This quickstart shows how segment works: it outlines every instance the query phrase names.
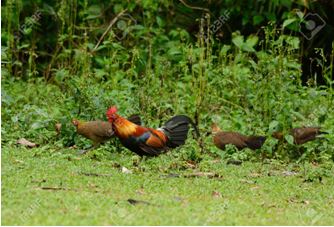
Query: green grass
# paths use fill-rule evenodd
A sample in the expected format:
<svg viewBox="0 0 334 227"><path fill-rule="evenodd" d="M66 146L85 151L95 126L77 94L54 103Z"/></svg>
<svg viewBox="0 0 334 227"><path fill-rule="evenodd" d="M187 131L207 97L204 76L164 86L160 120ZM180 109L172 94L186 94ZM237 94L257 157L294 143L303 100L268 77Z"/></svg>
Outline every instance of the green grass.
<svg viewBox="0 0 334 227"><path fill-rule="evenodd" d="M321 181L316 177L306 178L323 167L305 164L306 173L304 177L304 167L296 164L281 164L277 161L265 164L246 162L240 166L228 165L223 161L205 157L193 170L182 161L174 158L178 150L156 158L144 160L139 167L135 165L137 158L128 152L106 154L103 159L99 159L99 153L103 152L110 144L100 148L86 156L77 156L74 149L54 150L50 146L28 149L9 144L2 148L2 225L9 225L334 225L334 218L332 214L334 206L334 199L333 195L334 181L332 177L323 177ZM185 174L198 171L218 173L222 178L209 178L205 177L189 178L182 177L176 178L164 177L170 173ZM150 205L142 204L132 205L126 201L130 198L149 202ZM120 171L119 165L132 170L132 174L125 174ZM109 176L86 176L81 173L111 174ZM42 187L57 187L68 190L43 190ZM334 171L332 163L325 169L332 176ZM295 171L297 175L285 176L283 171ZM213 191L218 192L219 196L213 196Z"/></svg>

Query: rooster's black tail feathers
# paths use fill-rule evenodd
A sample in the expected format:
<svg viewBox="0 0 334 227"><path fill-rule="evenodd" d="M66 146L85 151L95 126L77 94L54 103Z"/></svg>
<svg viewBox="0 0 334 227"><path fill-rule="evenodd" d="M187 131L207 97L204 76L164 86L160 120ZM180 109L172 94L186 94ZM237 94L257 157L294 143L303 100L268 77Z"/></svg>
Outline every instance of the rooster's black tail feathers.
<svg viewBox="0 0 334 227"><path fill-rule="evenodd" d="M189 124L191 124L194 128L196 135L197 139L198 138L200 137L199 132L196 126L192 120L188 117L184 115L177 115L168 120L162 128L169 140L168 141L167 146L171 148L174 148L184 144L188 134L189 128Z"/></svg>

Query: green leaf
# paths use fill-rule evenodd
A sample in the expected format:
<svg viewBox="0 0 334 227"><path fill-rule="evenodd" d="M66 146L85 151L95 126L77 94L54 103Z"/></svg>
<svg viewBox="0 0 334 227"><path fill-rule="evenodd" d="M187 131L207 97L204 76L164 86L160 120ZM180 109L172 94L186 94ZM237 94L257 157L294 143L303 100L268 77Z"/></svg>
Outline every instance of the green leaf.
<svg viewBox="0 0 334 227"><path fill-rule="evenodd" d="M242 24L243 26L250 22L250 20L248 14L244 14L242 18Z"/></svg>
<svg viewBox="0 0 334 227"><path fill-rule="evenodd" d="M257 25L261 23L264 19L265 18L261 15L255 15L253 18L253 25Z"/></svg>
<svg viewBox="0 0 334 227"><path fill-rule="evenodd" d="M220 54L222 55L226 55L227 53L231 48L231 46L230 45L226 45L224 44L221 49Z"/></svg>
<svg viewBox="0 0 334 227"><path fill-rule="evenodd" d="M294 37L290 36L286 38L286 42L294 49L299 49L300 41L298 37Z"/></svg>
<svg viewBox="0 0 334 227"><path fill-rule="evenodd" d="M238 35L232 38L232 40L233 44L237 46L237 47L241 49L244 43L244 39L243 36L239 35Z"/></svg>
<svg viewBox="0 0 334 227"><path fill-rule="evenodd" d="M300 119L305 121L306 119L304 115L300 113L295 111L291 111L294 116Z"/></svg>
<svg viewBox="0 0 334 227"><path fill-rule="evenodd" d="M294 144L294 139L292 135L285 135L285 137L284 137L287 142L292 145Z"/></svg>
<svg viewBox="0 0 334 227"><path fill-rule="evenodd" d="M31 125L31 129L35 130L36 129L43 128L44 126L43 122L41 122L37 121L39 122L35 122Z"/></svg>
<svg viewBox="0 0 334 227"><path fill-rule="evenodd" d="M279 123L279 122L275 120L271 122L270 122L269 126L269 130L272 131L278 127Z"/></svg>
<svg viewBox="0 0 334 227"><path fill-rule="evenodd" d="M299 18L299 19L303 19L304 17L304 13L301 11L297 11L296 14Z"/></svg>
<svg viewBox="0 0 334 227"><path fill-rule="evenodd" d="M162 28L163 27L165 26L165 23L161 17L157 16L156 19L158 26Z"/></svg>
<svg viewBox="0 0 334 227"><path fill-rule="evenodd" d="M55 81L59 83L61 83L64 79L66 76L66 70L60 69L62 70L58 70L55 74Z"/></svg>
<svg viewBox="0 0 334 227"><path fill-rule="evenodd" d="M258 37L254 35L250 35L247 39L246 41L246 45L249 47L253 47L257 44L258 40Z"/></svg>
<svg viewBox="0 0 334 227"><path fill-rule="evenodd" d="M89 7L86 12L87 15L85 19L87 20L92 19L94 19L100 17L101 11L101 9L99 5L93 5Z"/></svg>
<svg viewBox="0 0 334 227"><path fill-rule="evenodd" d="M268 14L267 15L267 19L270 21L276 21L277 19L275 13L270 13Z"/></svg>
<svg viewBox="0 0 334 227"><path fill-rule="evenodd" d="M124 8L122 4L115 4L113 8L114 12L114 13L118 13L122 11Z"/></svg>
<svg viewBox="0 0 334 227"><path fill-rule="evenodd" d="M290 18L292 19L288 19L283 22L283 28L284 28L293 23L298 19L295 18Z"/></svg>
<svg viewBox="0 0 334 227"><path fill-rule="evenodd" d="M255 49L252 47L245 44L242 46L242 50L248 52L255 52Z"/></svg>

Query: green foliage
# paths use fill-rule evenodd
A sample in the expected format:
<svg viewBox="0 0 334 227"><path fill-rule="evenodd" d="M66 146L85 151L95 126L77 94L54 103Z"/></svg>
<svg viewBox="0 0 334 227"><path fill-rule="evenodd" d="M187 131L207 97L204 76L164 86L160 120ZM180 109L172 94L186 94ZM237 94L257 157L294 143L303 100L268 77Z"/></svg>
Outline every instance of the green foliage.
<svg viewBox="0 0 334 227"><path fill-rule="evenodd" d="M169 8L184 12L192 11L181 3L145 1L141 4L117 1L112 4L108 1L74 1L69 4L64 1L47 4L37 0L34 4L24 1L8 1L1 11L5 14L2 38L2 59L4 63L2 70L2 117L3 121L2 132L5 142L25 136L44 146L52 141L67 147L76 143L82 146L88 146L88 141L75 136L74 129L70 122L73 117L85 120L105 119L105 110L111 105L117 105L124 116L139 112L147 126L157 127L174 114L186 114L193 118L200 128L205 149L210 155L243 160L261 160L265 158L275 158L285 160L333 160L333 129L334 117L331 110L333 106L333 87L301 87L300 56L300 40L295 36L286 34L286 30L303 16L299 13L276 14L280 7L291 9L293 4L283 1L254 5L260 12L251 12L244 3L235 5L234 1L224 1L231 10L230 24L235 16L243 10L243 23L263 24L269 19L282 22L282 26L272 22L255 34L245 35L240 31L232 32L231 43L220 43L211 37L202 36L215 18L207 15L203 20L193 22L198 24L199 30L196 34L189 33L189 29L173 24L177 18L167 13ZM265 146L258 152L236 152L232 146L225 152L214 149L210 137L203 136L209 131L212 120L216 122L225 130L238 131L245 134L256 134L268 136ZM302 150L294 145L290 136L285 136L285 141L277 141L269 136L275 131L280 130L287 133L290 128L304 125L320 125L329 133L321 141L308 143ZM180 148L181 158L198 161L203 158L196 141L190 141L190 147ZM62 123L62 133L57 136L53 128L56 123ZM324 73L330 82L331 69L324 69ZM108 31L108 26L114 18L118 19ZM20 30L19 38L13 34ZM326 60L324 55L320 65ZM126 8L126 14L120 14ZM115 150L111 145L110 151Z"/></svg>
<svg viewBox="0 0 334 227"><path fill-rule="evenodd" d="M114 105L119 106L121 114L125 116L136 113L141 115L146 126L157 127L174 114L186 114L197 119L205 144L205 150L213 155L228 159L249 160L261 160L265 158L276 158L284 160L300 160L316 161L333 160L333 147L332 126L334 119L331 110L333 103L331 90L323 90L311 87L307 88L300 85L300 72L297 57L298 42L290 36L271 37L271 30L267 30L269 40L265 40L260 44L267 48L257 52L249 51L257 42L253 35L245 39L240 35L236 36L241 42L235 41L235 46L222 46L220 50L213 52L209 44L200 39L196 45L175 41L166 42L167 50L152 47L151 68L145 67L145 75L136 72L141 54L131 57L129 53L144 52L141 48L127 49L114 45L117 50L117 56L113 54L111 58L100 59L102 68L93 68L81 76L72 76L70 70L62 69L55 72L53 83L48 83L38 80L29 83L10 77L5 70L2 96L3 108L2 115L3 123L3 133L8 134L7 139L12 138L28 137L41 144L46 144L51 140L61 142L65 147L77 144L83 147L90 146L86 140L75 137L74 128L70 122L73 117L85 120L104 119L107 107ZM216 122L225 130L238 131L245 134L268 135L268 140L259 152L246 151L238 152L230 145L225 152L213 148L210 137L203 136L210 130L211 122ZM290 128L305 125L321 125L329 134L324 139L304 145L302 150L293 144L292 136L285 135L286 142L278 141L269 136L277 130L287 133ZM190 147L185 146L180 149L182 159L198 161L202 159L196 140L190 141ZM54 125L58 122L62 124L61 135L55 136ZM119 68L121 63L129 66ZM118 64L112 69L107 66ZM88 63L78 61L82 66ZM172 60L179 57L178 62ZM115 149L109 146L110 151Z"/></svg>

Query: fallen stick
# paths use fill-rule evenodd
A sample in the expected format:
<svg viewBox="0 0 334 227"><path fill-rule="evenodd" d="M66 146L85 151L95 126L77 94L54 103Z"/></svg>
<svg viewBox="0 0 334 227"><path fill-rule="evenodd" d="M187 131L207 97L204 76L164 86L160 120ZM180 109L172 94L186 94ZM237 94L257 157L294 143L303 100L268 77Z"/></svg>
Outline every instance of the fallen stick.
<svg viewBox="0 0 334 227"><path fill-rule="evenodd" d="M196 177L201 177L216 178L222 178L219 174L211 172L194 172L196 173L191 173L183 175L183 177L187 178Z"/></svg>
<svg viewBox="0 0 334 227"><path fill-rule="evenodd" d="M59 190L70 191L76 191L78 190L68 188L60 187L45 186L43 187L38 187L34 189L48 190L59 191Z"/></svg>
<svg viewBox="0 0 334 227"><path fill-rule="evenodd" d="M142 204L148 205L152 205L152 204L146 201L131 199L130 197L127 201L131 204L133 205Z"/></svg>
<svg viewBox="0 0 334 227"><path fill-rule="evenodd" d="M94 176L101 177L99 176L106 177L110 177L113 175L111 174L106 174L92 173L80 172L79 174L87 176Z"/></svg>

